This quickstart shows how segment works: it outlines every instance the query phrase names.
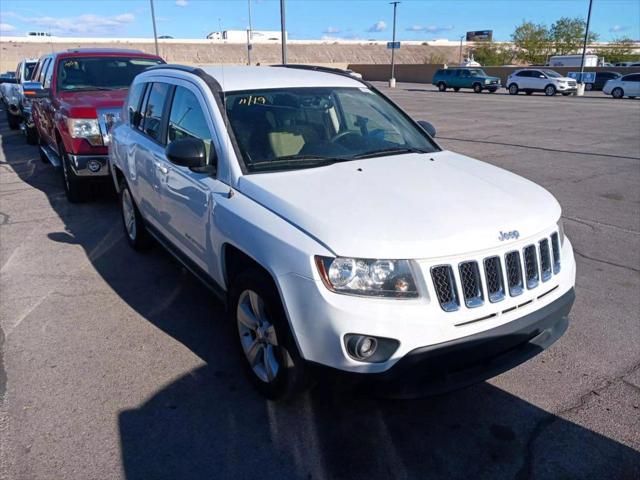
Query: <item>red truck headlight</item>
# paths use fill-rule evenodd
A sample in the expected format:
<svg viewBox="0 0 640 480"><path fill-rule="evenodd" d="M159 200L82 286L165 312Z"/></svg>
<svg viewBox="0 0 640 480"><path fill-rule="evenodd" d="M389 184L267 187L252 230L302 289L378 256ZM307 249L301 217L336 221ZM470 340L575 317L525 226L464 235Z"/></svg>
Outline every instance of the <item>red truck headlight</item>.
<svg viewBox="0 0 640 480"><path fill-rule="evenodd" d="M103 139L97 119L82 119L68 118L67 123L69 132L72 138L84 138L93 146L103 145Z"/></svg>

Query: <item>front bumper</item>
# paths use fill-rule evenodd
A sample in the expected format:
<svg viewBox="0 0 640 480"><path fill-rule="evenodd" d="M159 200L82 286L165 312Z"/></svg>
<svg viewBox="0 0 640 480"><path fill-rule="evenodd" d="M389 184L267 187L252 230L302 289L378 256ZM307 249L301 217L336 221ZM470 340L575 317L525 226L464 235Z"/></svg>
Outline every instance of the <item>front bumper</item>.
<svg viewBox="0 0 640 480"><path fill-rule="evenodd" d="M497 89L502 88L501 82L496 84L483 84L483 89Z"/></svg>
<svg viewBox="0 0 640 480"><path fill-rule="evenodd" d="M561 84L557 85L557 90L563 92L576 92L577 90L577 85L564 85Z"/></svg>
<svg viewBox="0 0 640 480"><path fill-rule="evenodd" d="M575 293L573 288L552 303L532 313L507 324L470 336L435 345L415 349L407 354L388 371L376 374L355 374L316 365L311 365L321 377L359 388L400 398L408 398L423 395L436 394L461 388L496 376L528 360L549 347L564 334L568 326L568 315L575 299Z"/></svg>
<svg viewBox="0 0 640 480"><path fill-rule="evenodd" d="M73 172L78 176L83 177L109 177L109 164L107 155L68 155Z"/></svg>

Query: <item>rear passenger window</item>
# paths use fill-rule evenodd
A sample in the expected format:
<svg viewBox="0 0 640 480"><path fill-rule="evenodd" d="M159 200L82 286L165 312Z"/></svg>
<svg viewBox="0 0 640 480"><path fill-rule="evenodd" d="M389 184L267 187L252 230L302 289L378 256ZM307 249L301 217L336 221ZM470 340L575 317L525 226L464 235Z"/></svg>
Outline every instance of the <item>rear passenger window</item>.
<svg viewBox="0 0 640 480"><path fill-rule="evenodd" d="M134 127L138 127L142 117L140 112L141 106L141 102L147 83L139 83L130 89L128 96L127 108L130 126Z"/></svg>
<svg viewBox="0 0 640 480"><path fill-rule="evenodd" d="M162 121L167 95L169 91L170 85L165 83L153 83L150 88L144 112L143 129L144 133L156 141L161 142L161 137Z"/></svg>
<svg viewBox="0 0 640 480"><path fill-rule="evenodd" d="M640 74L631 74L633 75L629 75L623 78L623 81L629 81L636 82L640 81Z"/></svg>
<svg viewBox="0 0 640 480"><path fill-rule="evenodd" d="M171 109L168 127L168 141L171 142L178 139L185 138L197 138L204 141L207 153L207 158L211 158L210 154L212 146L212 135L208 127L205 115L197 98L191 91L183 87L178 86L176 88Z"/></svg>
<svg viewBox="0 0 640 480"><path fill-rule="evenodd" d="M521 71L517 73L516 76L521 77L527 77L531 76L528 74L531 72L527 71Z"/></svg>

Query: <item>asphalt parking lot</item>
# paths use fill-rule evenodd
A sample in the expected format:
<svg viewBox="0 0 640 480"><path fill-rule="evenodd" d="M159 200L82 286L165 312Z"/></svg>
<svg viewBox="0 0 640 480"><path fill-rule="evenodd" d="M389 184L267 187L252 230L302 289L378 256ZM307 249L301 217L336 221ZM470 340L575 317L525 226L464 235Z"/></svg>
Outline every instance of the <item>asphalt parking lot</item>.
<svg viewBox="0 0 640 480"><path fill-rule="evenodd" d="M597 92L583 98L439 92L427 85L401 84L390 95L415 118L429 120L436 126L441 146L514 171L548 188L562 204L566 232L573 242L578 265L577 296L568 331L554 346L527 363L485 383L443 396L407 401L384 400L337 392L322 386L289 404L274 404L261 399L244 380L221 305L196 280L159 247L144 255L131 251L123 236L117 204L107 192L89 204L73 205L65 200L59 174L39 160L37 148L28 146L17 132L10 131L0 111L0 362L0 477L10 479L128 479L297 478L312 479L359 478L640 478L640 100L613 100Z"/></svg>

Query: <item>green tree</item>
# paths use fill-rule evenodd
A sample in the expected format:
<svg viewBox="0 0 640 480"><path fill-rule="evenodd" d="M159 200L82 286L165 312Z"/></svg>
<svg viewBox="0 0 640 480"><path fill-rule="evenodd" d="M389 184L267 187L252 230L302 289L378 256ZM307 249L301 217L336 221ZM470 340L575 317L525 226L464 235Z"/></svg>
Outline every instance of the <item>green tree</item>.
<svg viewBox="0 0 640 480"><path fill-rule="evenodd" d="M548 52L550 45L550 37L548 28L544 25L523 21L523 23L515 29L511 36L516 51L515 55L519 60L533 64L542 64L546 62Z"/></svg>
<svg viewBox="0 0 640 480"><path fill-rule="evenodd" d="M633 54L634 48L634 41L628 37L622 37L611 41L607 46L600 47L596 51L599 57L603 57L607 62L614 63L626 61L633 61L638 60L640 56Z"/></svg>
<svg viewBox="0 0 640 480"><path fill-rule="evenodd" d="M484 42L474 48L473 51L474 59L482 65L485 66L498 66L512 63L515 56L515 52L508 48L497 45L491 42Z"/></svg>
<svg viewBox="0 0 640 480"><path fill-rule="evenodd" d="M555 55L564 55L580 52L584 39L586 26L586 22L580 18L575 18L563 17L553 23L549 31ZM588 39L588 44L597 40L598 36L595 32L589 32Z"/></svg>

